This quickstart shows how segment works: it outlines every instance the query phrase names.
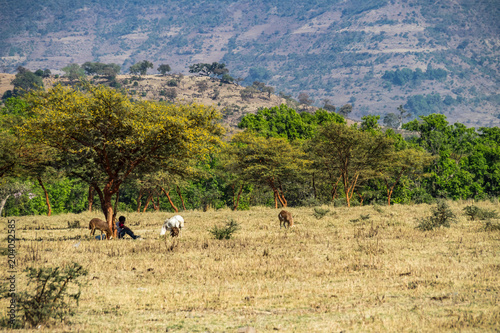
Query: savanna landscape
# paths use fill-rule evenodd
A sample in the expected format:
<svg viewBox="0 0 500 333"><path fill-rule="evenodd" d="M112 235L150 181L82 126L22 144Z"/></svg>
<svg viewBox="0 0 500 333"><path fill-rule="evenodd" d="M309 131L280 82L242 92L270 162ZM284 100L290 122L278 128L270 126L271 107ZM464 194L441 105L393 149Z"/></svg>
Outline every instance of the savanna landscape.
<svg viewBox="0 0 500 333"><path fill-rule="evenodd" d="M7 0L0 4L0 251L0 329L8 331L81 332L500 332L500 179L499 6L494 0L441 2L427 0L207 1L17 1ZM134 232L122 237L126 225Z"/></svg>
<svg viewBox="0 0 500 333"><path fill-rule="evenodd" d="M494 331L499 326L499 231L488 229L484 221L467 219L462 209L473 202L449 202L457 221L449 227L426 232L416 229L419 219L430 216L431 204L409 205L346 207L321 206L323 217L316 216L313 207L289 208L294 216L294 228L279 229L278 210L265 207L255 207L247 211L232 211L228 209L201 211L193 210L181 212L186 220L182 238L159 238L162 222L173 214L162 212L125 214L130 227L142 240L125 239L110 241L98 241L89 236L87 222L98 213L65 214L52 217L40 216L15 217L18 243L18 271L32 265L62 267L78 261L89 273L80 278L83 282L79 304L74 315L64 322L40 327L42 331L61 332L70 331L240 332L253 327L258 332L379 332ZM229 220L235 220L241 228L229 239L217 240L209 231L215 225L222 226ZM487 201L474 204L486 210L498 210L499 204ZM24 289L26 280L19 274L18 289ZM7 303L2 299L3 314Z"/></svg>

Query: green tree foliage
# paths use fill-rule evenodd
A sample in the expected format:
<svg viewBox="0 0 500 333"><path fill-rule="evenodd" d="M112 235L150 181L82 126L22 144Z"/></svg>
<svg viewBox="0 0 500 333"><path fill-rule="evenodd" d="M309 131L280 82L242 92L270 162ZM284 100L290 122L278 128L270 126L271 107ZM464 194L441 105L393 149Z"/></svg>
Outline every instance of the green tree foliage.
<svg viewBox="0 0 500 333"><path fill-rule="evenodd" d="M215 75L213 76L222 77L225 73L226 75L229 71L224 63L213 62L212 64L206 63L200 63L194 64L189 66L189 72L192 73L196 73L201 75L210 76Z"/></svg>
<svg viewBox="0 0 500 333"><path fill-rule="evenodd" d="M73 63L61 69L61 70L65 72L65 77L69 78L72 82L77 80L85 76L85 70L79 65L75 63Z"/></svg>
<svg viewBox="0 0 500 333"><path fill-rule="evenodd" d="M389 113L385 115L383 119L383 124L388 127L395 128L395 129L399 127L399 121L398 116L394 113Z"/></svg>
<svg viewBox="0 0 500 333"><path fill-rule="evenodd" d="M248 114L244 116L238 125L239 128L252 130L266 137L285 137L290 140L311 138L314 134L315 128L319 125L330 122L341 123L345 123L344 118L334 113L330 113L325 110L320 109L315 112L315 114L311 114L306 112L298 113L293 109L282 103L279 107L265 108L258 110L256 114Z"/></svg>
<svg viewBox="0 0 500 333"><path fill-rule="evenodd" d="M380 130L380 127L378 123L380 116L376 115L368 115L362 117L361 130L364 131L376 132Z"/></svg>
<svg viewBox="0 0 500 333"><path fill-rule="evenodd" d="M121 69L119 65L113 63L109 64L102 63L98 62L86 62L81 66L87 75L100 75L106 77L110 79L115 79L119 73Z"/></svg>
<svg viewBox="0 0 500 333"><path fill-rule="evenodd" d="M130 73L131 73L134 75L146 75L147 71L149 68L153 68L153 63L150 62L146 60L142 61L133 65L129 68Z"/></svg>
<svg viewBox="0 0 500 333"><path fill-rule="evenodd" d="M290 144L286 138L277 138L273 137L267 138L256 135L248 130L237 134L233 137L227 151L228 157L225 167L229 171L239 175L239 178L245 182L251 183L257 186L267 186L272 190L274 197L275 207L278 208L278 201L283 208L288 206L286 197L287 189L286 185L291 180L296 178L298 174L304 170L308 162L304 158L305 154L300 148L294 145Z"/></svg>
<svg viewBox="0 0 500 333"><path fill-rule="evenodd" d="M216 110L199 105L168 105L148 101L132 103L127 96L113 89L102 86L89 86L78 90L57 86L46 92L33 93L27 97L30 105L29 111L34 115L22 128L22 133L25 137L54 148L63 156L69 172L92 185L99 196L102 208L111 229L113 215L112 196L118 193L121 184L134 172L163 169L167 172L182 174L186 173L184 161L197 157L202 160L219 145L223 129L218 123L219 115Z"/></svg>
<svg viewBox="0 0 500 333"><path fill-rule="evenodd" d="M166 73L171 71L171 68L169 64L161 64L157 69L157 71L161 73L162 75L166 75Z"/></svg>
<svg viewBox="0 0 500 333"><path fill-rule="evenodd" d="M353 108L351 104L346 104L339 108L340 109L336 112L345 118L347 118L352 111L352 107Z"/></svg>
<svg viewBox="0 0 500 333"><path fill-rule="evenodd" d="M455 199L477 197L482 197L486 194L485 190L489 187L487 183L489 173L497 168L498 158L494 155L485 155L484 151L498 151L498 144L491 142L484 142L473 128L468 128L461 124L449 125L445 116L433 114L428 116L421 116L421 121L413 120L402 127L420 134L411 141L439 158L429 167L430 177L424 184L431 196L439 198L450 197Z"/></svg>
<svg viewBox="0 0 500 333"><path fill-rule="evenodd" d="M436 69L433 69L430 63L425 72L418 68L414 71L408 68L398 69L395 71L386 71L381 78L392 83L396 85L403 86L411 82L415 85L420 84L422 80L437 80L442 81L446 80L448 73L446 70L440 68Z"/></svg>
<svg viewBox="0 0 500 333"><path fill-rule="evenodd" d="M18 72L14 78L11 83L14 87L12 94L12 96L21 96L30 91L43 89L43 82L41 77L26 69L22 67L18 67Z"/></svg>
<svg viewBox="0 0 500 333"><path fill-rule="evenodd" d="M354 127L349 127L345 125L331 123L320 127L317 134L311 142L311 148L320 171L329 175L331 183L337 183L340 178L343 184L346 199L349 207L354 193L361 183L376 176L377 172L388 159L394 150L393 140L384 136L379 133L372 133L368 131L361 131Z"/></svg>

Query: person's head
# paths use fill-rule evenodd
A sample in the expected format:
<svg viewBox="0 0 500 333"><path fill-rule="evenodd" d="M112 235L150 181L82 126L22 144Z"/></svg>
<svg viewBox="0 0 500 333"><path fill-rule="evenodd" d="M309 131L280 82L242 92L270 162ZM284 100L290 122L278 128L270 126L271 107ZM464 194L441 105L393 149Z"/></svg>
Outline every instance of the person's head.
<svg viewBox="0 0 500 333"><path fill-rule="evenodd" d="M124 216L120 216L119 218L119 222L123 222L124 223L126 219Z"/></svg>

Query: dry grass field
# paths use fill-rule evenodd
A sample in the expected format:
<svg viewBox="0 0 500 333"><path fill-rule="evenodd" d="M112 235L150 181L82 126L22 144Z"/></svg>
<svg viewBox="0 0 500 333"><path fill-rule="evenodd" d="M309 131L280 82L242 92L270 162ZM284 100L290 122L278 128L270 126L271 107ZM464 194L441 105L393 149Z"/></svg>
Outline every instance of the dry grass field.
<svg viewBox="0 0 500 333"><path fill-rule="evenodd" d="M37 331L56 332L237 332L241 327L252 326L258 332L387 332L500 331L500 231L484 231L483 222L467 220L462 211L467 203L451 202L450 206L458 218L450 227L427 232L416 230L417 219L430 215L430 205L414 205L383 207L370 206L347 208L322 207L330 209L330 213L320 219L315 218L313 208L289 208L294 215L295 227L289 230L279 229L278 210L263 207L235 212L229 210L181 212L186 222L181 239L159 238L162 222L173 213L126 213L128 225L144 239L135 241L131 239L100 241L89 238L88 223L92 217L102 217L97 213L68 214L50 217L32 216L15 218L18 241L17 290L26 290L26 281L22 270L27 267L63 266L75 262L82 264L88 271L76 315L49 327L42 327ZM241 227L230 240L215 240L208 230L215 225L221 226L233 218ZM480 202L479 207L499 210L498 203ZM6 316L7 299L0 302L0 316ZM2 218L2 234L7 235L7 218ZM73 221L79 221L82 228L67 228ZM7 257L3 256L2 265L7 266ZM6 247L5 235L1 247ZM3 280L8 272L2 272Z"/></svg>

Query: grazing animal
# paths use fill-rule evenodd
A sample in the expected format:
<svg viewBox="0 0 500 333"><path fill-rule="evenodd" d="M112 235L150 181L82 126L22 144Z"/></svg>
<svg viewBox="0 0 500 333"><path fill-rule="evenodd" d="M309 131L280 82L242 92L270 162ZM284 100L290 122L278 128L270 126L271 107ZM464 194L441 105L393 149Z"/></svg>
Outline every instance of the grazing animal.
<svg viewBox="0 0 500 333"><path fill-rule="evenodd" d="M162 236L166 234L167 230L171 232L174 227L179 229L179 234L181 234L181 231L184 226L184 220L180 215L176 215L166 220L163 225L161 231L160 236Z"/></svg>
<svg viewBox="0 0 500 333"><path fill-rule="evenodd" d="M173 237L177 237L179 235L180 231L180 229L176 227L172 227L170 233L172 238Z"/></svg>
<svg viewBox="0 0 500 333"><path fill-rule="evenodd" d="M101 240L104 232L106 235L106 239L110 239L112 236L112 231L110 230L107 222L102 220L98 218L93 218L89 223L89 228L91 231L90 235L91 233L92 237L95 233L96 229L101 231Z"/></svg>
<svg viewBox="0 0 500 333"><path fill-rule="evenodd" d="M279 213L278 217L280 221L280 230L283 224L283 227L287 228L287 223L288 225L288 227L293 227L293 218L291 213L287 211L283 210Z"/></svg>

